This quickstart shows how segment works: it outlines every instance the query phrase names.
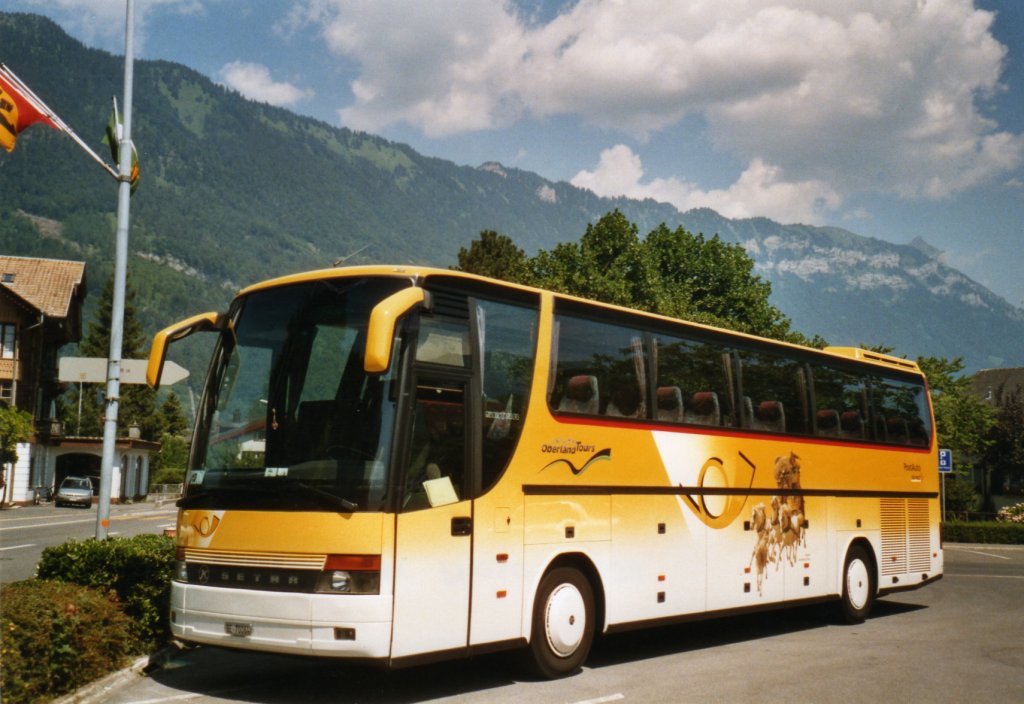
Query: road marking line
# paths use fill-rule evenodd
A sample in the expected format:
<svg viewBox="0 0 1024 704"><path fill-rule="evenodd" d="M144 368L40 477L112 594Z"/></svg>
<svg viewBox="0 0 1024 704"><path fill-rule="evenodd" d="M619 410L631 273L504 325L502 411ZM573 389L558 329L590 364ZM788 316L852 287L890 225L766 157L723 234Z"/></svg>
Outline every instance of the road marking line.
<svg viewBox="0 0 1024 704"><path fill-rule="evenodd" d="M203 693L188 693L168 696L164 697L130 701L124 704L162 704L166 702L185 701L202 697L216 697L238 691L245 691L247 687L233 687L220 690L215 690Z"/></svg>
<svg viewBox="0 0 1024 704"><path fill-rule="evenodd" d="M575 702L574 704L605 704L608 702L619 701L625 699L624 695L620 693L615 694L602 697Z"/></svg>
<svg viewBox="0 0 1024 704"><path fill-rule="evenodd" d="M946 573L942 576L945 578L955 577L970 578L995 579L1007 579L1024 580L1024 575L994 575L972 574L954 574Z"/></svg>
<svg viewBox="0 0 1024 704"><path fill-rule="evenodd" d="M1010 560L1012 558L1004 556L988 553L975 550L961 548L956 549L961 552L966 552L974 554L1006 560Z"/></svg>
<svg viewBox="0 0 1024 704"><path fill-rule="evenodd" d="M0 528L0 531L22 530L47 527L83 523L94 523L96 518L89 518L76 520L34 524L23 526L17 526Z"/></svg>
<svg viewBox="0 0 1024 704"><path fill-rule="evenodd" d="M206 695L202 693L187 693L189 694L184 694L166 697L143 700L137 700L127 703L130 704L160 704L164 702L181 701L198 698Z"/></svg>
<svg viewBox="0 0 1024 704"><path fill-rule="evenodd" d="M0 548L0 552L5 551L31 547L35 547L37 544L22 544L24 545L19 545L4 547Z"/></svg>

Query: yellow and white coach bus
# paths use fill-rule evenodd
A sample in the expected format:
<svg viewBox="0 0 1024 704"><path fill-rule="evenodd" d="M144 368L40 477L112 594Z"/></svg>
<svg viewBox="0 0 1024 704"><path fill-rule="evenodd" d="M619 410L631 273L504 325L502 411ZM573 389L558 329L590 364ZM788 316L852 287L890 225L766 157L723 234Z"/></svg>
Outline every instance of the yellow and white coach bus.
<svg viewBox="0 0 1024 704"><path fill-rule="evenodd" d="M523 646L540 675L556 678L578 670L598 634L758 609L836 600L849 621L863 621L877 596L928 584L943 574L937 465L931 406L925 380L915 363L854 348L809 349L446 270L376 266L330 269L280 278L243 289L226 313L201 314L163 330L154 339L148 370L150 384L159 379L168 343L199 330L214 331L218 338L198 414L177 528L177 559L170 610L173 635L184 641L225 647L359 659L394 666Z"/></svg>

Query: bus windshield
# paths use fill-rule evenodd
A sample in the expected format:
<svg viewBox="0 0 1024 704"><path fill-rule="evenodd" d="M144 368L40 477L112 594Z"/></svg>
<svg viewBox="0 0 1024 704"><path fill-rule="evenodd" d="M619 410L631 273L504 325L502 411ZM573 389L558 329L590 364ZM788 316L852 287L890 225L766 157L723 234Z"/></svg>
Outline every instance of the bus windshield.
<svg viewBox="0 0 1024 704"><path fill-rule="evenodd" d="M394 374L369 375L364 372L363 355L370 312L376 303L410 283L395 279L328 279L254 292L237 301L231 316L232 323L218 345L198 419L185 495L179 505L185 508L206 508L344 512L381 510L387 497L389 453L397 399Z"/></svg>

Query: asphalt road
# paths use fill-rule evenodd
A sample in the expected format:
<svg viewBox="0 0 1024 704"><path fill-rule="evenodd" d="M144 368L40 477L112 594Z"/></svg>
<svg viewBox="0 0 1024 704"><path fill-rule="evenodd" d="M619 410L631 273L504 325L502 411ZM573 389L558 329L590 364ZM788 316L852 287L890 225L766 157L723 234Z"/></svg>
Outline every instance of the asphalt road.
<svg viewBox="0 0 1024 704"><path fill-rule="evenodd" d="M830 608L815 607L744 616L600 638L585 669L575 677L553 682L523 680L513 655L503 654L390 672L338 662L198 648L181 652L147 677L128 677L93 700L117 704L159 704L175 702L251 702L259 704L341 702L547 703L602 704L609 702L904 702L1024 702L1024 547L946 545L946 578L932 586L879 600L871 618L857 626L841 625Z"/></svg>
<svg viewBox="0 0 1024 704"><path fill-rule="evenodd" d="M0 511L0 582L5 583L31 578L35 573L35 568L45 547L60 544L70 539L84 539L96 536L97 509L95 505L89 509L62 507L56 507L52 504L42 504L37 506L20 507ZM115 505L111 506L109 536L131 536L143 533L161 533L165 527L175 526L176 508L172 501L161 505L146 503Z"/></svg>

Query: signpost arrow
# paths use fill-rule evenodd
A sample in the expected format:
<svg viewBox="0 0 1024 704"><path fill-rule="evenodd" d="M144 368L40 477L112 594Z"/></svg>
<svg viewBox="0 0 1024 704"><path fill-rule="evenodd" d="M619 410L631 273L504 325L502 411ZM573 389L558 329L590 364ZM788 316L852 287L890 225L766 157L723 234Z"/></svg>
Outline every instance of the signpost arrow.
<svg viewBox="0 0 1024 704"><path fill-rule="evenodd" d="M63 382L90 383L105 383L107 379L107 358L98 358L67 357L59 359L58 379ZM122 359L121 364L121 374L120 383L125 384L145 384L146 368L149 360ZM188 378L189 374L188 370L169 360L165 362L160 381L161 386L175 384Z"/></svg>

